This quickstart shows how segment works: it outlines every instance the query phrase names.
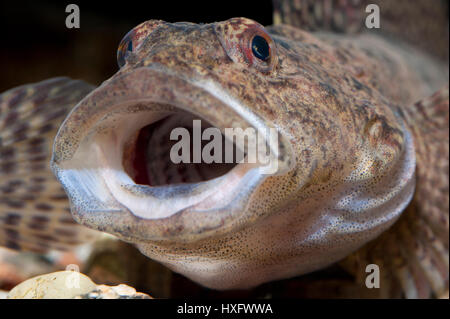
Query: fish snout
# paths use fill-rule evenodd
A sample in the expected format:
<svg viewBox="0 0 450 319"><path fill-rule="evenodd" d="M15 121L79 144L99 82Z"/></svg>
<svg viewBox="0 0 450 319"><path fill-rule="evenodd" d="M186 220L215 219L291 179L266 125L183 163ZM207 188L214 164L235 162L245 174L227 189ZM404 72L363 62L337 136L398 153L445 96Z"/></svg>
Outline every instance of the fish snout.
<svg viewBox="0 0 450 319"><path fill-rule="evenodd" d="M70 198L72 214L77 221L91 228L111 233L131 242L171 240L185 242L227 232L236 227L243 227L249 219L246 215L246 209L256 189L270 176L284 174L293 167L290 143L280 133L217 85L207 81L190 81L161 70L144 67L108 80L79 103L66 118L55 139L51 167Z"/></svg>

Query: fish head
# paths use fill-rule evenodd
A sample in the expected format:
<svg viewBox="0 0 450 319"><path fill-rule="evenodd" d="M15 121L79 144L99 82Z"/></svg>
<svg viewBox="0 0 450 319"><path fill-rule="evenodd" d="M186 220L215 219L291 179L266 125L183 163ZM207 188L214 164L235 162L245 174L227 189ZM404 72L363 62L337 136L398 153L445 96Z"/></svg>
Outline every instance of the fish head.
<svg viewBox="0 0 450 319"><path fill-rule="evenodd" d="M405 134L401 121L387 101L368 88L356 92L347 68L336 63L336 53L326 44L304 32L296 33L288 28L287 33L265 28L255 21L244 18L235 18L210 24L174 23L152 20L145 22L128 33L119 45L118 58L120 70L81 101L66 118L55 139L51 167L70 198L72 214L78 222L92 228L113 234L123 240L137 244L143 253L207 286L221 289L252 286L266 281L315 270L336 261L376 236L392 224L409 200L414 186L412 180L414 165L410 139ZM195 146L196 119L202 124L201 136L214 137L210 128L219 129L223 157L227 157L227 129L234 129L241 138L247 131L256 133L246 139L256 145L256 160L250 161L251 148L234 144L231 148L244 154L244 160L232 163L208 163L195 161L196 150L204 154L204 141ZM189 163L173 161L175 143L173 137L182 136L189 131Z"/></svg>
<svg viewBox="0 0 450 319"><path fill-rule="evenodd" d="M255 218L244 214L253 194L269 175L282 175L294 166L290 143L273 124L255 111L263 104L264 95L270 85L266 79L276 69L277 61L274 44L262 26L248 19L237 19L226 23L200 25L189 23L170 23L153 20L145 22L129 32L120 43L118 53L119 71L79 103L65 120L55 140L52 164L53 170L69 195L76 220L93 228L113 233L126 240L197 240L211 233L224 232L237 225L241 227ZM170 144L170 134L174 128L192 125L193 118L203 120L205 126L217 128L222 132L227 128L250 129L264 137L260 141L276 162L276 171L265 173L259 163L249 163L214 165L177 165L171 162L170 148L164 146ZM265 60L251 61L251 39L258 34L265 39L269 57ZM228 28L246 31L238 38L233 38ZM151 167L146 163L152 159L158 164ZM214 169L226 174L215 176ZM264 104L268 111L275 106ZM242 99L246 100L251 106L244 105ZM156 140L155 128L160 139ZM156 127L148 127L157 122ZM250 82L253 88L247 89Z"/></svg>

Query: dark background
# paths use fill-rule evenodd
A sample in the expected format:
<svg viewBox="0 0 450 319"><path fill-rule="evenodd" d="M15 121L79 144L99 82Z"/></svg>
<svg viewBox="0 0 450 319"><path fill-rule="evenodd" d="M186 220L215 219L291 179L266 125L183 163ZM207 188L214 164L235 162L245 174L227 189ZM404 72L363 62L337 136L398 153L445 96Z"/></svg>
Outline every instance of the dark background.
<svg viewBox="0 0 450 319"><path fill-rule="evenodd" d="M264 25L272 25L272 4L270 0L251 1L247 0L205 1L154 0L144 1L127 0L123 1L51 1L47 0L35 1L0 1L0 92L18 85L42 80L51 77L63 75L83 80L98 85L117 71L116 54L117 45L125 34L135 26L149 19L160 19L171 22L185 21L204 23L224 20L237 16L243 16L254 19ZM80 6L80 29L67 29L65 25L66 14L65 9L70 2Z"/></svg>

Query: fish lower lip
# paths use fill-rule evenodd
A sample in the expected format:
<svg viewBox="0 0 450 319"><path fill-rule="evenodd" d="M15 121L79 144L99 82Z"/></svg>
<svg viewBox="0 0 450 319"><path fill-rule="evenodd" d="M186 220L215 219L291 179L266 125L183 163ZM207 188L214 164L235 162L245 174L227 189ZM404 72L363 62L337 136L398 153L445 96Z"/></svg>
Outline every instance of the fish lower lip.
<svg viewBox="0 0 450 319"><path fill-rule="evenodd" d="M109 114L106 122L102 123L101 132L93 135L83 146L87 149L78 157L83 160L91 156L91 163L97 163L96 171L114 198L136 216L140 218L151 219L167 218L184 210L191 209L206 211L226 207L241 188L242 181L249 170L258 167L254 164L216 163L174 163L171 157L171 141L169 136L173 129L185 128L192 124L191 120L202 121L197 116L172 106L149 101L121 105L122 110L116 114ZM207 122L203 121L204 127L210 127ZM191 139L189 145L194 144Z"/></svg>
<svg viewBox="0 0 450 319"><path fill-rule="evenodd" d="M155 181L154 177L159 174L162 166L154 165L151 175L137 167L141 162L136 151L141 136L159 121L181 114L200 118L222 130L227 127L253 127L264 126L251 115L246 116L203 88L164 73L146 69L139 69L130 74L110 80L96 90L79 103L64 122L55 140L52 162L52 168L71 199L72 213L77 221L90 227L115 234L126 240L138 238L143 240L192 239L207 236L207 232L221 228L225 231L243 215L245 206L253 191L266 177L259 173L256 165L249 163L221 166L221 172L204 177L189 178L183 183L178 183L183 176L175 174L171 177L176 183L170 183L167 173L161 174L166 180Z"/></svg>

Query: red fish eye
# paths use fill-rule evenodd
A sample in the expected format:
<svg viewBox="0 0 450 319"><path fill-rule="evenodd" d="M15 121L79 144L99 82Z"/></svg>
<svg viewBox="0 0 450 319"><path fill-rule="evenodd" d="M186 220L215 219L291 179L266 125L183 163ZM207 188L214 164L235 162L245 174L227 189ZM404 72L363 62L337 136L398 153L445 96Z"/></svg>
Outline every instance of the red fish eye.
<svg viewBox="0 0 450 319"><path fill-rule="evenodd" d="M266 74L270 73L276 69L278 61L276 45L274 41L264 27L255 21L245 18L233 18L226 21L220 22L215 25L215 31L221 44L229 58L234 62L259 71Z"/></svg>
<svg viewBox="0 0 450 319"><path fill-rule="evenodd" d="M273 41L267 33L261 28L254 27L248 30L248 33L244 37L246 40L241 43L241 48L247 62L252 66L263 72L268 72L273 69L276 63L277 59L275 53L275 45Z"/></svg>
<svg viewBox="0 0 450 319"><path fill-rule="evenodd" d="M118 51L117 54L117 61L120 69L126 63L126 59L133 50L133 42L130 35L128 33L124 38L119 45Z"/></svg>
<svg viewBox="0 0 450 319"><path fill-rule="evenodd" d="M164 22L159 20L150 20L140 24L127 33L121 41L118 48L117 55L117 61L120 68L124 66L128 57L132 52L136 53L147 37L152 33L154 29L164 24Z"/></svg>

